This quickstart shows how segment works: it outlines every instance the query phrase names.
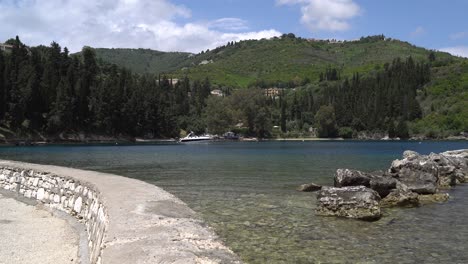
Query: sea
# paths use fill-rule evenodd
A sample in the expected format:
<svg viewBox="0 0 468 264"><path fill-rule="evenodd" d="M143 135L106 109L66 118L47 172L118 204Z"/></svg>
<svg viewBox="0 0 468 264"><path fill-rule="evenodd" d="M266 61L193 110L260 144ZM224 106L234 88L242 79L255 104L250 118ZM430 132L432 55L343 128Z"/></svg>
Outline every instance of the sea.
<svg viewBox="0 0 468 264"><path fill-rule="evenodd" d="M400 208L384 209L382 219L374 222L315 216L316 194L295 191L298 186L305 183L332 185L335 171L340 168L356 169L370 172L388 169L393 159L401 158L403 151L412 150L423 154L468 148L468 141L317 141L295 142L266 141L262 142L224 142L170 143L147 145L62 145L7 147L0 147L0 159L4 159L56 165L107 172L142 180L160 187L177 196L197 212L217 233L226 244L247 263L468 263L468 184L456 186L449 191L450 200L444 203L427 205L417 208Z"/></svg>

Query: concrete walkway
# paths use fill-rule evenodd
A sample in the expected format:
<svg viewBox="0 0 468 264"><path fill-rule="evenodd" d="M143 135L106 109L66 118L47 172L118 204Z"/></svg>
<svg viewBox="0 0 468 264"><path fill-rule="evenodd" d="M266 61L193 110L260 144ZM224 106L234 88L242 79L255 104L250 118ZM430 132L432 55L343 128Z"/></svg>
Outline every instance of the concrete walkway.
<svg viewBox="0 0 468 264"><path fill-rule="evenodd" d="M54 216L49 212L43 209L38 208L40 205L30 205L16 200L4 194L0 193L0 264L12 264L19 263L23 264L48 263L79 263L78 254L78 246L79 236L75 230L63 219Z"/></svg>
<svg viewBox="0 0 468 264"><path fill-rule="evenodd" d="M43 193L45 188L50 194L62 189L67 193L74 193L74 197L79 197L74 200L73 212L100 212L97 217L91 219L85 224L93 224L98 229L105 225L103 232L93 236L90 242L95 246L89 252L100 253L91 256L99 256L101 263L107 264L120 263L137 263L222 264L241 263L240 259L230 249L226 247L212 229L207 226L197 213L175 196L154 185L138 180L111 174L54 166L0 160L0 167L7 171L3 176L3 187L12 190L16 187L14 182L23 177L22 187L25 195L34 197L33 191L38 195L41 188ZM59 199L68 199L65 195L60 198L57 193L52 201L41 196L41 201L57 208L63 206ZM16 171L17 176L13 176L11 169ZM88 197L89 192L93 193L92 199ZM82 216L84 220L88 219L88 215ZM68 263L58 261L55 263Z"/></svg>

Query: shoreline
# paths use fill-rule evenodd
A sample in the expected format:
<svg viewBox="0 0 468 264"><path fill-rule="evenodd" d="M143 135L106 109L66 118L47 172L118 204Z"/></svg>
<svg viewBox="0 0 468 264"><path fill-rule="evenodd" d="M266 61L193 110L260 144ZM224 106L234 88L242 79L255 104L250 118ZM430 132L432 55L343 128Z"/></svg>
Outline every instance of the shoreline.
<svg viewBox="0 0 468 264"><path fill-rule="evenodd" d="M88 232L88 243L91 263L109 263L178 262L197 263L201 262L214 263L241 263L239 257L227 248L212 228L207 225L200 216L177 197L157 186L139 180L113 174L49 165L45 165L5 160L0 160L0 187L13 193L38 200L45 206L64 212L84 223Z"/></svg>
<svg viewBox="0 0 468 264"><path fill-rule="evenodd" d="M178 140L174 139L156 139L144 140L140 139L132 140L127 140L116 138L115 139L103 140L85 140L81 141L73 140L48 141L13 140L5 142L0 142L0 147L29 146L97 146L101 145L105 146L118 145L126 146L143 145L174 144L179 144ZM355 139L333 138L262 138L264 139L252 140L214 140L211 142L315 142L340 141L363 142L433 142L437 141L458 142L468 142L468 138L455 138L433 139L403 139L399 140L369 139Z"/></svg>

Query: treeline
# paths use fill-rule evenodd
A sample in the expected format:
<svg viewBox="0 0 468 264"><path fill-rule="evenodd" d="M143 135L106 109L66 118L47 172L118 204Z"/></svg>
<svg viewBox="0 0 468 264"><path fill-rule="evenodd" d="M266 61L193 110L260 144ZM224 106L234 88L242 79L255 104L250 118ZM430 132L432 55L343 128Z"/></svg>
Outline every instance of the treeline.
<svg viewBox="0 0 468 264"><path fill-rule="evenodd" d="M5 52L0 51L0 126L23 135L37 133L48 136L57 136L61 134L80 133L113 136L126 136L155 138L180 136L181 130L194 131L198 133L208 132L221 134L241 124L238 132L248 135L269 136L272 128L271 117L271 105L261 89L237 90L231 94L230 89L224 89L224 97L209 96L213 88L208 78L201 80L190 80L186 77L176 82L163 76L134 74L128 70L110 64L98 63L93 49L85 47L79 55L70 56L67 49L54 42L50 46L28 47L17 38L6 41L13 47L11 51Z"/></svg>
<svg viewBox="0 0 468 264"><path fill-rule="evenodd" d="M9 51L0 53L0 126L19 133L35 132L51 136L63 133L82 133L115 136L150 137L178 137L182 130L220 134L232 130L241 134L261 137L310 135L314 127L320 137L353 137L360 131L385 131L392 137L408 137L407 122L421 117L422 113L416 97L418 91L430 78L430 66L425 63L416 63L411 57L404 61L396 59L375 73L362 77L357 73L350 78L343 77L338 70L328 67L318 80L312 81L306 77L299 85L298 80L290 85L296 89L280 88L274 95L267 96L264 89L254 88L233 90L225 89L223 97L211 96L212 86L209 80L190 80L186 77L176 82L163 76L134 74L128 70L110 64L98 63L93 49L85 47L79 55L70 56L67 49L54 42L48 47L42 46L29 48L17 38L7 42L14 47ZM259 83L257 87L264 87L268 84Z"/></svg>
<svg viewBox="0 0 468 264"><path fill-rule="evenodd" d="M14 47L9 51L0 53L0 125L18 133L33 131L50 135L71 132L95 133L116 136L121 135L159 137L171 137L178 136L180 127L184 122L180 116L188 116L192 113L201 114L205 99L210 93L210 82L195 82L191 86L188 79L183 80L174 87L170 80L163 77L148 75L136 75L127 70L114 65L98 64L93 49L84 47L80 56L70 56L67 49L54 42L48 47L42 46L30 48L23 44L18 37L6 42Z"/></svg>
<svg viewBox="0 0 468 264"><path fill-rule="evenodd" d="M320 83L318 87L300 88L293 92L283 100L281 112L285 115L279 123L293 124L300 129L306 124L306 129L311 125L318 129L319 136L326 137L351 137L360 131L378 131L387 133L391 137L398 137L407 138L409 134L407 123L411 121L422 117L422 110L416 98L418 90L430 81L430 66L426 63L417 63L410 57L405 61L396 58L391 64L385 64L383 69L374 74L363 78L357 73L350 78L346 78L340 82L330 82ZM336 80L335 69L328 69L325 75L334 77L329 80ZM290 127L282 127L283 132L290 130ZM321 92L312 92L317 90Z"/></svg>

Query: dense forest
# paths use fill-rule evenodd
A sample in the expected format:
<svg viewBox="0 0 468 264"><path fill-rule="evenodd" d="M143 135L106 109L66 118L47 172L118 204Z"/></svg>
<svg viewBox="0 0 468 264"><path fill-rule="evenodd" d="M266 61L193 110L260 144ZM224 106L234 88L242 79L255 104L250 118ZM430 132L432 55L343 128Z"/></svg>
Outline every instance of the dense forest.
<svg viewBox="0 0 468 264"><path fill-rule="evenodd" d="M425 93L425 85L431 81L431 63L436 59L433 52L426 59L415 61L411 56L404 59L397 58L363 75L358 72L349 75L330 65L317 75L303 77L303 81L291 87L277 88L277 93L267 95L262 82L255 83L249 88L238 89L212 85L208 77L192 80L186 76L174 81L161 75L151 74L136 74L127 69L97 60L95 50L86 46L79 54L70 55L67 49L54 42L49 46L28 47L17 38L6 41L13 47L10 51L0 52L0 137L21 137L66 138L66 134L103 135L118 137L168 138L183 136L187 131L206 132L220 135L230 130L246 136L269 137L295 137L316 135L322 137L356 137L363 132L378 132L393 137L408 138L412 132L408 125L421 119L424 112L417 98ZM452 130L454 134L467 130L466 123L462 122ZM221 88L223 96L210 95L214 88Z"/></svg>

